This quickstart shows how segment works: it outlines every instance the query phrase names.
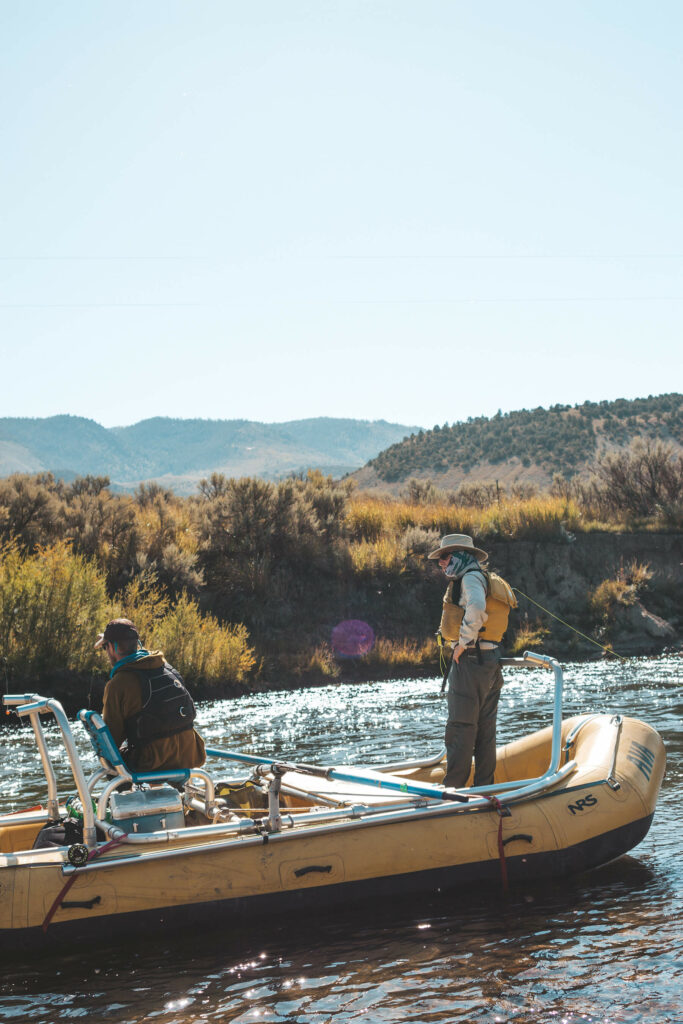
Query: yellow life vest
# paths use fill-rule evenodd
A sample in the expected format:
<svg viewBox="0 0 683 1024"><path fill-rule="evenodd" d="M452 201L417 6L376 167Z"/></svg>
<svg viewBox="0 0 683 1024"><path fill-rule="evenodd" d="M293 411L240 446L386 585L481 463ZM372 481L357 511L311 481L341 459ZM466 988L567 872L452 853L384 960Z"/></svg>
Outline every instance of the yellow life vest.
<svg viewBox="0 0 683 1024"><path fill-rule="evenodd" d="M507 627L510 609L517 607L518 602L509 584L497 574L481 571L486 580L486 605L487 621L480 631L478 639L499 643L502 639ZM455 646L459 637L460 627L465 611L458 603L453 601L453 586L456 581L450 580L443 601L443 607L439 631L446 643Z"/></svg>

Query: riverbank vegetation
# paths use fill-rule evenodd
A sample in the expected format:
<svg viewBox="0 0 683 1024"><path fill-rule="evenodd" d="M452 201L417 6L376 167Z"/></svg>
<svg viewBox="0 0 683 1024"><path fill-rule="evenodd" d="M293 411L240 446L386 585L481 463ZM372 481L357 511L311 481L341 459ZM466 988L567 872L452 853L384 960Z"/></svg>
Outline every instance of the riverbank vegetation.
<svg viewBox="0 0 683 1024"><path fill-rule="evenodd" d="M123 615L133 618L146 642L163 649L171 662L204 688L228 680L239 684L249 677L256 661L244 625L222 626L212 614L200 612L197 600L184 593L173 603L156 584L153 576L139 576L115 596L108 595L106 577L93 559L74 553L71 542L62 540L29 554L12 541L0 546L0 643L6 675L24 680L39 679L58 673L94 674L105 666L100 652L94 651L94 637L104 622Z"/></svg>
<svg viewBox="0 0 683 1024"><path fill-rule="evenodd" d="M67 484L48 475L10 477L0 482L0 651L8 684L37 686L55 676L101 672L101 657L91 650L95 636L109 618L124 614L136 621L147 647L160 647L202 694L236 692L242 688L371 676L438 673L438 660L433 642L443 588L438 569L425 558L445 533L467 533L487 549L513 544L569 545L579 534L680 531L683 521L683 458L660 442L639 445L597 461L591 478L573 481L557 476L550 492L541 495L528 486L506 490L494 483L462 486L455 492L441 492L429 481L410 480L399 499L355 491L351 481L335 481L318 473L274 483L252 478L228 479L216 473L202 482L199 495L183 499L154 483L141 485L133 496L113 493L106 477L84 477ZM566 599L582 630L608 636L615 606L633 604L652 582L647 566L634 563L626 574L600 577L596 585ZM511 645L518 650L555 636L552 623L520 614L512 624ZM345 620L370 626L375 642L354 655L333 645L333 629Z"/></svg>

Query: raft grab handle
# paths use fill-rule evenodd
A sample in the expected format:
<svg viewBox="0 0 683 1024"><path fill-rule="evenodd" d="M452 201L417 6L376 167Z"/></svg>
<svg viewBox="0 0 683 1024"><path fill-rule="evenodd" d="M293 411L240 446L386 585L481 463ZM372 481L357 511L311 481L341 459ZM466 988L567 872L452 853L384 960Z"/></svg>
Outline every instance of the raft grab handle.
<svg viewBox="0 0 683 1024"><path fill-rule="evenodd" d="M617 714L612 717L610 723L616 728L616 735L614 745L612 761L609 773L606 780L607 784L612 790L616 791L620 789L620 784L617 780L615 774L616 765L618 754L620 737L623 723L623 719L621 715Z"/></svg>

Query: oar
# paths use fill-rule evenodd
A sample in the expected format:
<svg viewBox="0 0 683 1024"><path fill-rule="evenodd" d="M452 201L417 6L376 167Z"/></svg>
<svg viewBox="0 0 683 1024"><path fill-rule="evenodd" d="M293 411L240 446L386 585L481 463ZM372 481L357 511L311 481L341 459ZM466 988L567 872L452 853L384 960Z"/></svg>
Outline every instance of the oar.
<svg viewBox="0 0 683 1024"><path fill-rule="evenodd" d="M253 765L266 765L277 764L289 771L317 776L331 780L369 785L381 789L440 800L467 802L469 797L452 789L428 783L412 783L368 769L364 771L346 770L302 764L290 764L281 762L276 759L243 754L211 748L207 748L206 755Z"/></svg>

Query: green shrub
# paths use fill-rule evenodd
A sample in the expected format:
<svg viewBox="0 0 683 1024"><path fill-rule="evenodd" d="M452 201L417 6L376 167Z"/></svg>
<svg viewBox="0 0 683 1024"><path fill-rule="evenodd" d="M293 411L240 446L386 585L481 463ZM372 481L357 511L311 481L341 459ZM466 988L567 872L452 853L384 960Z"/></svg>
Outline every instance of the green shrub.
<svg viewBox="0 0 683 1024"><path fill-rule="evenodd" d="M93 561L74 553L69 542L62 541L28 556L15 542L0 546L0 647L11 672L22 680L62 671L81 672L104 668L101 654L93 650L96 636L111 618L125 616L134 621L147 647L161 647L168 658L187 677L206 686L245 682L256 662L244 625L222 626L212 615L202 615L196 601L184 594L174 604L156 585L155 576L145 575L134 580L116 601L108 597L104 575Z"/></svg>
<svg viewBox="0 0 683 1024"><path fill-rule="evenodd" d="M167 659L190 681L202 684L206 687L229 684L242 683L248 678L256 662L255 653L248 643L249 637L246 628L242 624L222 626L212 615L202 615L197 602L183 594L178 600L154 626L151 635L153 645L162 649Z"/></svg>
<svg viewBox="0 0 683 1024"><path fill-rule="evenodd" d="M105 579L93 562L73 552L69 543L62 541L50 547L41 548L33 555L23 555L16 544L8 544L0 548L0 642L9 666L22 679L53 669L86 670L96 668L101 658L93 649L96 634L112 615L112 607L106 591Z"/></svg>

